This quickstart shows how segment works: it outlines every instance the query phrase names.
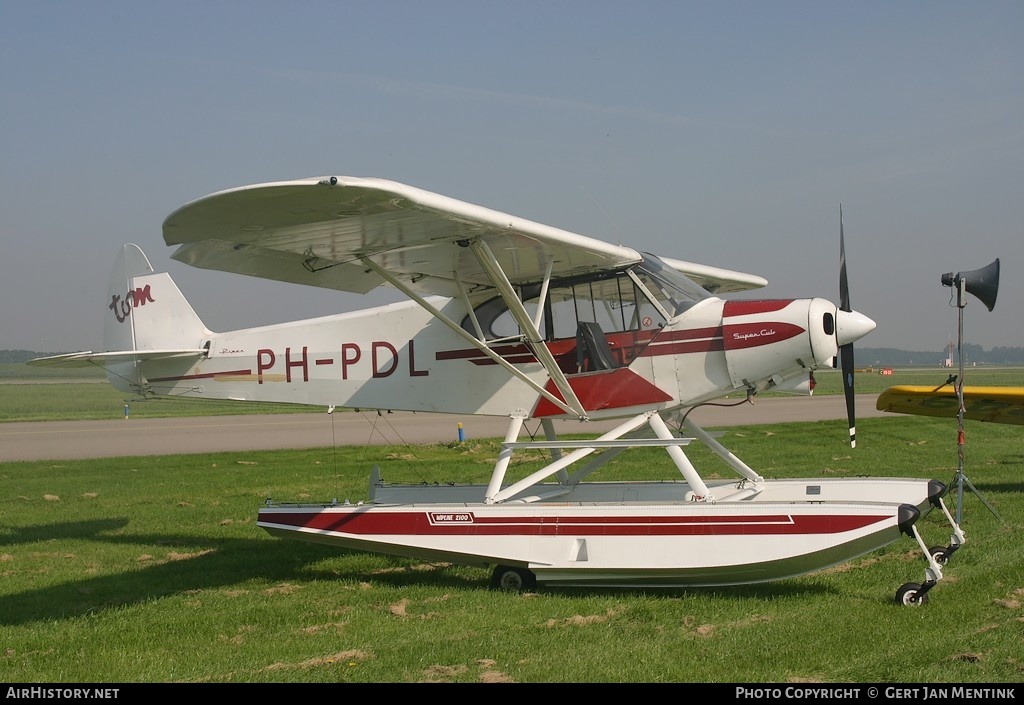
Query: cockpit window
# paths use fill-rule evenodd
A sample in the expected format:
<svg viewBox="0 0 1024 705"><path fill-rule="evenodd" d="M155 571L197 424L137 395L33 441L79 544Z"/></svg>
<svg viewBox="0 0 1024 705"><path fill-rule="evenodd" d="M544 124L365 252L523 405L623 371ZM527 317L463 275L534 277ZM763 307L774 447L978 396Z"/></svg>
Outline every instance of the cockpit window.
<svg viewBox="0 0 1024 705"><path fill-rule="evenodd" d="M539 327L544 339L549 341L576 337L579 322L597 322L605 334L662 328L666 322L663 315L631 277L625 271L606 272L551 282ZM674 317L711 294L694 282L652 255L644 254L642 262L630 268L664 310ZM486 340L514 338L520 335L519 327L499 296L482 304L474 310ZM541 287L538 283L519 288L521 300L532 319L536 321ZM476 333L468 316L461 325L468 331Z"/></svg>

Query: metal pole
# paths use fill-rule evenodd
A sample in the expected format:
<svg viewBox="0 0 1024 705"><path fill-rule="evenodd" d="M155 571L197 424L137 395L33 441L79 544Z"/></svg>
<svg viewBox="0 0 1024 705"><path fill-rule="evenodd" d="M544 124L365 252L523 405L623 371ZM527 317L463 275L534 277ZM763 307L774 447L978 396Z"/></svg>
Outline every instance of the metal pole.
<svg viewBox="0 0 1024 705"><path fill-rule="evenodd" d="M965 283L962 278L957 281L958 330L958 375L956 385L958 408L957 416L958 424L957 446L958 454L957 483L957 501L956 522L958 526L962 524L963 488L964 480L964 448L965 442L964 425L965 411L963 395L964 373L963 322L964 303L963 298Z"/></svg>

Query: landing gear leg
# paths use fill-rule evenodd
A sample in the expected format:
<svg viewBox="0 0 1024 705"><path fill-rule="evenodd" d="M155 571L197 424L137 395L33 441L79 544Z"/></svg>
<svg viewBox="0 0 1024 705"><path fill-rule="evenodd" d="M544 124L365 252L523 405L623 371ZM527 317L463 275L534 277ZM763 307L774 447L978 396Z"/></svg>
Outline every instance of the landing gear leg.
<svg viewBox="0 0 1024 705"><path fill-rule="evenodd" d="M940 563L948 561L948 555L943 548L927 548L916 526L912 525L910 530L927 558L929 566L926 570L926 578L923 584L913 583L905 583L896 591L896 604L904 606L918 606L928 603L927 593L942 579L942 571Z"/></svg>
<svg viewBox="0 0 1024 705"><path fill-rule="evenodd" d="M955 551L959 549L966 541L965 534L953 518L940 497L937 504L953 528L953 534L951 537L949 545L944 547L934 547L929 551L941 565L947 563Z"/></svg>

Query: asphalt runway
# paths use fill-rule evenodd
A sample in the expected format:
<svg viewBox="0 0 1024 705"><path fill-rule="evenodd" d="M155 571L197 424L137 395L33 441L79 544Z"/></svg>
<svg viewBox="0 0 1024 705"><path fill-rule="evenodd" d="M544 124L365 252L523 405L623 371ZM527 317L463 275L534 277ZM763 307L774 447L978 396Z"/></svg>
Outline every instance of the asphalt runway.
<svg viewBox="0 0 1024 705"><path fill-rule="evenodd" d="M503 438L509 421L505 418L405 412L388 413L340 411L330 414L247 415L145 419L126 418L115 420L0 423L0 462L117 457L364 445L408 445L459 440L459 423L464 439ZM774 397L731 406L700 406L692 412L691 418L706 429L726 426L847 419L843 395L814 396ZM621 420L596 422L556 421L558 433L598 433L614 428ZM877 394L857 395L856 406L858 419L883 416L875 407ZM537 421L527 421L524 432L543 436Z"/></svg>

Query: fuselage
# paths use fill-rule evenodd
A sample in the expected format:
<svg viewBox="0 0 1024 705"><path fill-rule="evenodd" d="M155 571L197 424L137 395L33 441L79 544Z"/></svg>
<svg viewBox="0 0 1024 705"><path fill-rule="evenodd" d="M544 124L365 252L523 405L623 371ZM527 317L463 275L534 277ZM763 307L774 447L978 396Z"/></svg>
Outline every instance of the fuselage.
<svg viewBox="0 0 1024 705"><path fill-rule="evenodd" d="M361 311L277 325L201 335L186 346L207 349L205 357L145 361L140 368L142 389L148 393L202 398L294 403L353 408L442 412L506 416L517 410L531 417L558 417L567 413L440 322L431 313L411 301ZM833 305L820 299L729 302L708 296L674 319L605 334L608 354L603 368L593 369L591 360L579 354L582 341L575 336L543 341L592 419L635 414L638 408L665 409L690 405L738 390L756 390L789 385L801 392L799 383L817 366L828 363L837 350L834 331L827 331L821 321L835 314ZM488 348L555 395L548 373L525 341L491 343ZM469 313L459 299L434 300L436 307L450 319L461 320ZM134 316L160 316L161 292L151 287L149 303L132 311ZM120 374L110 380L121 388L134 385Z"/></svg>

